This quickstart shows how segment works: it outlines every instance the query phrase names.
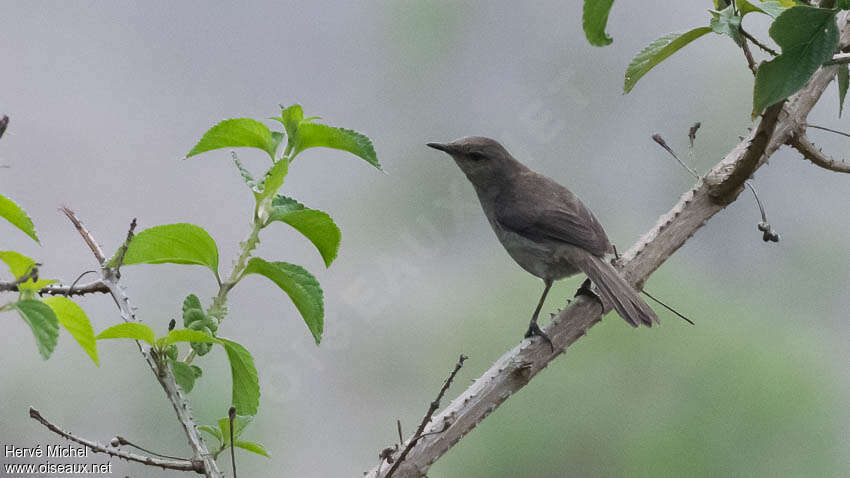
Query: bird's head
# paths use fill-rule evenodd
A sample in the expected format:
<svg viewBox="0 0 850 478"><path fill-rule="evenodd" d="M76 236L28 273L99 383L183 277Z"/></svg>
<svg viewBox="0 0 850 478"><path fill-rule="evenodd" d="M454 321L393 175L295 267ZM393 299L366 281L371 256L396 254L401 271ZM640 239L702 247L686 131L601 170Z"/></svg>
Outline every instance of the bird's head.
<svg viewBox="0 0 850 478"><path fill-rule="evenodd" d="M506 175L511 174L522 167L498 141L489 138L477 136L471 136L458 139L448 143L426 143L430 147L445 152L450 155L472 183L478 187L487 187L498 182Z"/></svg>

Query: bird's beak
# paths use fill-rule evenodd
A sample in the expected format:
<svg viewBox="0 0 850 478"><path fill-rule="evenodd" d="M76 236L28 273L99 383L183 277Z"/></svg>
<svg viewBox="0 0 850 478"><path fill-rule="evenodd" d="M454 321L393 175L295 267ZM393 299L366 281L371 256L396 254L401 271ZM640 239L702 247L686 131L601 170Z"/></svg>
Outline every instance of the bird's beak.
<svg viewBox="0 0 850 478"><path fill-rule="evenodd" d="M432 143L427 143L427 146L447 153L450 153L450 148L447 144L440 143L430 142Z"/></svg>

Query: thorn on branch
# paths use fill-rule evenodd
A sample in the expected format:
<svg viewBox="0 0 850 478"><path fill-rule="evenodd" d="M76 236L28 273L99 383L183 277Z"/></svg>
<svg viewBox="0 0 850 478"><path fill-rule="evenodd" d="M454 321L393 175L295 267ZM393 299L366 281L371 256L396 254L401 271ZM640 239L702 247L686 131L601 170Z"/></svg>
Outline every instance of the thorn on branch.
<svg viewBox="0 0 850 478"><path fill-rule="evenodd" d="M99 264L103 265L105 261L104 253L91 234L79 219L78 219L73 210L66 206L62 206L60 209L72 223L75 227L92 252Z"/></svg>
<svg viewBox="0 0 850 478"><path fill-rule="evenodd" d="M114 266L116 278L120 278L120 268L123 264L126 252L127 252L129 245L132 240L134 236L134 232L137 225L137 219L133 218L130 224L126 238L124 242L118 251L115 266Z"/></svg>

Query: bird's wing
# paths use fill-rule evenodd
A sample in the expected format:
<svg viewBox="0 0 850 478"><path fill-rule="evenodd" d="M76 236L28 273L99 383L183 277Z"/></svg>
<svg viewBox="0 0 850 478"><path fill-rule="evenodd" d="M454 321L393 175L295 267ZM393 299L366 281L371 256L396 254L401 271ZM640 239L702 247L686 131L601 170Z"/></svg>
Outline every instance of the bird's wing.
<svg viewBox="0 0 850 478"><path fill-rule="evenodd" d="M610 249L610 243L604 230L598 221L579 199L564 187L543 176L534 173L521 176L513 188L499 196L496 211L496 220L504 228L522 235L536 242L553 241L565 242L582 248L597 256L604 256Z"/></svg>

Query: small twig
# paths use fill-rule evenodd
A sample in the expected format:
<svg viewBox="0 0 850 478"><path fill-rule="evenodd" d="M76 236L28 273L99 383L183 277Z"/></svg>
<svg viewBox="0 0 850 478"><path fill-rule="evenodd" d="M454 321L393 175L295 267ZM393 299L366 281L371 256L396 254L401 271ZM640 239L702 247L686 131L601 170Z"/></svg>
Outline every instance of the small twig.
<svg viewBox="0 0 850 478"><path fill-rule="evenodd" d="M694 178L699 179L699 174L689 166L684 163L667 144L663 138L658 134L652 135L652 139L675 158L677 162L691 174Z"/></svg>
<svg viewBox="0 0 850 478"><path fill-rule="evenodd" d="M752 193L757 203L761 215L762 221L757 225L757 229L763 233L762 237L764 242L772 241L773 242L779 242L780 238L779 233L773 230L771 226L767 221L765 210L751 181L748 180L744 183Z"/></svg>
<svg viewBox="0 0 850 478"><path fill-rule="evenodd" d="M67 292L64 294L66 297L71 295L74 290L74 288L77 284L82 278L84 276L90 273L96 273L96 271L92 270L87 270L89 271L85 271L79 275L78 276L72 283L68 288ZM105 292L108 292L108 289L106 289Z"/></svg>
<svg viewBox="0 0 850 478"><path fill-rule="evenodd" d="M414 435L410 440L396 461L386 474L384 478L390 478L405 459L409 452L423 436L423 431L432 418L434 414L440 405L440 401L443 397L453 381L455 377L463 365L464 361L468 359L466 355L461 354L453 370L442 386L435 400L432 401L427 412ZM444 424L444 432L448 425Z"/></svg>
<svg viewBox="0 0 850 478"><path fill-rule="evenodd" d="M403 443L403 437L402 428L401 424L400 419L397 419L397 428L399 439L399 444Z"/></svg>
<svg viewBox="0 0 850 478"><path fill-rule="evenodd" d="M237 478L237 473L235 457L234 444L234 420L236 416L236 408L231 406L228 413L229 420L230 446L233 478Z"/></svg>
<svg viewBox="0 0 850 478"><path fill-rule="evenodd" d="M745 57L749 68L752 72L755 76L758 70L758 66L756 62L753 57L746 39L744 39L740 45ZM743 33L743 29L739 27L739 31Z"/></svg>
<svg viewBox="0 0 850 478"><path fill-rule="evenodd" d="M131 442L125 438L121 436L117 436L113 439L113 443L117 442L119 446L120 445L124 445L133 447L146 453L164 458L176 460L190 461L184 458L161 454L144 448Z"/></svg>
<svg viewBox="0 0 850 478"><path fill-rule="evenodd" d="M99 264L103 265L105 261L105 257L101 248L87 229L71 209L66 206L62 206L60 209L73 224L96 258Z"/></svg>
<svg viewBox="0 0 850 478"><path fill-rule="evenodd" d="M132 240L134 236L134 232L137 225L137 219L133 218L130 224L125 241L119 249L114 267L116 276L118 278L120 278L120 268L123 264L126 252L127 252L129 245Z"/></svg>
<svg viewBox="0 0 850 478"><path fill-rule="evenodd" d="M203 473L203 462L199 460L169 459L161 459L137 454L118 449L110 446L105 446L97 442L82 438L65 431L54 425L41 415L38 411L30 406L29 413L30 417L37 421L53 432L64 438L84 446L96 453L98 452L140 463L150 466L156 466L166 469L170 469L182 471L194 471L199 473Z"/></svg>
<svg viewBox="0 0 850 478"><path fill-rule="evenodd" d="M689 146L692 150L694 148L694 144L696 136L696 134L700 128L701 126L701 122L695 122L689 129L688 135L689 141Z"/></svg>
<svg viewBox="0 0 850 478"><path fill-rule="evenodd" d="M0 119L0 137L2 137L6 130L9 122L9 118L8 115L3 115Z"/></svg>
<svg viewBox="0 0 850 478"><path fill-rule="evenodd" d="M794 136L789 139L789 144L799 151L803 156L814 164L825 169L837 172L846 173L850 173L850 164L843 161L836 160L830 157L817 148L804 134Z"/></svg>
<svg viewBox="0 0 850 478"><path fill-rule="evenodd" d="M841 135L843 136L850 137L850 133L848 133L833 129L821 126L806 123L805 126L808 128L812 128L826 131Z"/></svg>
<svg viewBox="0 0 850 478"><path fill-rule="evenodd" d="M779 54L774 50L765 45L758 40L745 30L742 28L740 28L740 31L744 37L750 41L762 50L769 54L773 56L778 56Z"/></svg>
<svg viewBox="0 0 850 478"><path fill-rule="evenodd" d="M47 285L36 292L41 295L82 295L94 293L108 293L109 289L101 280L96 281L78 286ZM0 292L5 291L19 291L18 285L15 280L7 282L0 282Z"/></svg>
<svg viewBox="0 0 850 478"><path fill-rule="evenodd" d="M654 301L665 308L679 317L692 325L695 325L695 323L674 309L670 306L658 299L653 296L644 289L641 292Z"/></svg>

